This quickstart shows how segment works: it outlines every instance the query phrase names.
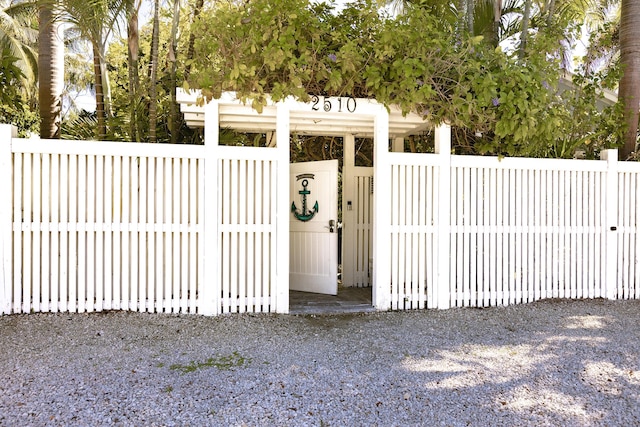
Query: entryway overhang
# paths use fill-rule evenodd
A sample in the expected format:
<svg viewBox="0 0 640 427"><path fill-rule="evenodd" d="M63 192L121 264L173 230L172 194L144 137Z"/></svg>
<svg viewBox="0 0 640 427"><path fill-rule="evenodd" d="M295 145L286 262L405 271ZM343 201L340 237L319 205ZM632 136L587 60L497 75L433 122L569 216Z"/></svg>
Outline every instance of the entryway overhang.
<svg viewBox="0 0 640 427"><path fill-rule="evenodd" d="M290 130L291 134L325 136L342 136L349 134L359 137L374 137L373 115L367 112L385 108L375 100L360 98L319 97L316 101L306 103L290 100L280 102L287 105L290 112ZM260 114L248 104L242 104L233 92L225 92L219 100L219 127L248 133L271 132L276 128L276 104L269 100L267 105ZM412 113L404 115L398 107L390 107L389 112L389 138L397 138L417 134L430 128L429 124L419 115ZM204 128L204 106L198 105L199 91L186 91L177 89L177 100L181 107L185 121L190 128ZM330 111L325 111L325 107L330 105Z"/></svg>

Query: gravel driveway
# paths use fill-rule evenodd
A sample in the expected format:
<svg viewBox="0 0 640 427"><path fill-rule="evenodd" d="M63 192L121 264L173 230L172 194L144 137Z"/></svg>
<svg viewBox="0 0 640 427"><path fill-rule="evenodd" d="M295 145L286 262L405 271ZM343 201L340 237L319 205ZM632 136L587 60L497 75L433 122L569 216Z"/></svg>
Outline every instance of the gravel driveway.
<svg viewBox="0 0 640 427"><path fill-rule="evenodd" d="M427 426L544 425L581 426L588 425L621 426L640 425L640 301L547 301L526 305L485 309L458 309L316 317L277 315L236 315L213 318L116 312L88 314L37 314L0 317L0 426L83 425L163 426L167 425L362 426L422 425Z"/></svg>

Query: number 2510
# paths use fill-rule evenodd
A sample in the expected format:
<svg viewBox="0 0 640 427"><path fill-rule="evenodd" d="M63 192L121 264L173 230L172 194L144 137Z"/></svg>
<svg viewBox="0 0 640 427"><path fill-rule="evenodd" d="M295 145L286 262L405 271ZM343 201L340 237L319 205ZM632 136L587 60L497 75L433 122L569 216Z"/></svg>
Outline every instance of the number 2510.
<svg viewBox="0 0 640 427"><path fill-rule="evenodd" d="M338 112L342 112L343 108L347 111L351 113L355 112L356 108L356 99L352 97L343 98L341 97L333 99L328 97L313 95L311 100L312 100L312 111L318 111L322 108L325 112L329 112L333 110L334 105L338 104L337 105ZM332 100L334 101L332 104Z"/></svg>

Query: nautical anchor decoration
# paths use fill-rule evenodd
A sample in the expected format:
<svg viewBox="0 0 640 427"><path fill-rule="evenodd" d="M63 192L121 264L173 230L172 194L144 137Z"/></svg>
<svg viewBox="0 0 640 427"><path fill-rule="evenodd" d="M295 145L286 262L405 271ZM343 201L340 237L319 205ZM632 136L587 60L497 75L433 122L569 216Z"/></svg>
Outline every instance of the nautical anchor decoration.
<svg viewBox="0 0 640 427"><path fill-rule="evenodd" d="M295 177L297 181L302 180L301 184L303 189L298 192L302 197L302 212L298 211L294 201L291 206L291 211L296 218L302 222L306 222L312 219L318 211L318 202L316 201L313 207L313 210L309 211L307 208L307 197L311 192L307 188L309 184L308 179L314 179L314 174L302 174Z"/></svg>

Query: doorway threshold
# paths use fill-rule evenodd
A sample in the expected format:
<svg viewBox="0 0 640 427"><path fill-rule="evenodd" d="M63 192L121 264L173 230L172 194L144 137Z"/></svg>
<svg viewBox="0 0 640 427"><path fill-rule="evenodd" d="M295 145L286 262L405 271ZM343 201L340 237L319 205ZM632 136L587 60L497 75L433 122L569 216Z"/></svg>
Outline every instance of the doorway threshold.
<svg viewBox="0 0 640 427"><path fill-rule="evenodd" d="M375 308L372 306L371 287L364 288L348 287L339 286L337 296L295 291L290 291L289 296L290 306L289 313L295 315L317 315L346 314L376 312Z"/></svg>

